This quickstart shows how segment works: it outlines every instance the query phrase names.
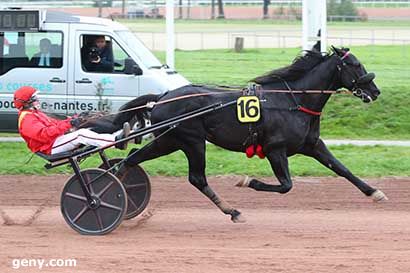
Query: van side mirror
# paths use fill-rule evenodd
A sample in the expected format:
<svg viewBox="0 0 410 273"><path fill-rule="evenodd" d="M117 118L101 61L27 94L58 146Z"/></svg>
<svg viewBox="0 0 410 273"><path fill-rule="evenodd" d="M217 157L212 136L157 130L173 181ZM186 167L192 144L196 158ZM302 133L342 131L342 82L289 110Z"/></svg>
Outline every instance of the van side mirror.
<svg viewBox="0 0 410 273"><path fill-rule="evenodd" d="M132 58L126 58L124 61L124 73L128 75L133 75L131 74L138 75L142 75L143 73L142 69L138 66Z"/></svg>
<svg viewBox="0 0 410 273"><path fill-rule="evenodd" d="M133 74L137 76L142 75L143 75L143 72L141 68L136 64L133 66Z"/></svg>

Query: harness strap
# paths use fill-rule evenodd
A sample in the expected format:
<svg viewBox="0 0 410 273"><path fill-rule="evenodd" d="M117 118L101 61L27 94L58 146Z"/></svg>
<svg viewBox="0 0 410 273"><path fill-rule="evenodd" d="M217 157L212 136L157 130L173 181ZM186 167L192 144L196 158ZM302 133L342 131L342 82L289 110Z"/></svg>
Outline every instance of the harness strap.
<svg viewBox="0 0 410 273"><path fill-rule="evenodd" d="M281 79L287 88L292 97L293 100L296 106L296 108L290 108L290 110L295 110L299 111L312 115L316 116L320 116L322 112L318 112L307 108L302 106L298 103L296 98L294 94L294 91L289 85L285 79ZM305 92L307 91L303 90L301 90ZM322 90L321 92L323 93L324 91Z"/></svg>
<svg viewBox="0 0 410 273"><path fill-rule="evenodd" d="M258 127L258 125L253 122L248 124L248 136L243 144L245 148L245 152L248 158L252 158L256 153L261 159L265 157L262 150L262 146L258 143L258 139L260 138ZM248 87L243 89L242 91L242 95L245 96L256 96L259 98L260 95L262 95L262 92L257 92L261 90L256 86L258 85L252 84Z"/></svg>
<svg viewBox="0 0 410 273"><path fill-rule="evenodd" d="M298 105L296 109L299 111L315 116L320 116L321 114L321 112L314 111L305 107Z"/></svg>

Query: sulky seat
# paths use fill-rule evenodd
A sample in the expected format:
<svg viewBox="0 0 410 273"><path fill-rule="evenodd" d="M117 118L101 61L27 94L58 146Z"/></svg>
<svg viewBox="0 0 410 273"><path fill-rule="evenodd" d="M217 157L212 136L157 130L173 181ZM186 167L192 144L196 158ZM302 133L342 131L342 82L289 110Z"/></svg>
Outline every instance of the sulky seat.
<svg viewBox="0 0 410 273"><path fill-rule="evenodd" d="M95 146L87 146L80 148L70 151L54 154L49 155L41 152L36 152L36 156L37 155L46 160L50 162L54 162L65 159L82 154L82 153L90 151L96 148Z"/></svg>

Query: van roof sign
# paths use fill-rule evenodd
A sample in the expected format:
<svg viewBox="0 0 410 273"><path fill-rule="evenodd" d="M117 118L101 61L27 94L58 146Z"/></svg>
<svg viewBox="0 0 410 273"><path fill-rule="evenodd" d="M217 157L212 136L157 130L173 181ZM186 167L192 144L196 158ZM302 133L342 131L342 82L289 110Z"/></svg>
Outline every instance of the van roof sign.
<svg viewBox="0 0 410 273"><path fill-rule="evenodd" d="M80 18L77 16L69 13L57 11L47 11L46 21L48 23L65 23L80 22Z"/></svg>
<svg viewBox="0 0 410 273"><path fill-rule="evenodd" d="M0 10L0 31L37 31L41 29L41 26L44 20L45 11L35 10L22 10L17 9L13 10Z"/></svg>

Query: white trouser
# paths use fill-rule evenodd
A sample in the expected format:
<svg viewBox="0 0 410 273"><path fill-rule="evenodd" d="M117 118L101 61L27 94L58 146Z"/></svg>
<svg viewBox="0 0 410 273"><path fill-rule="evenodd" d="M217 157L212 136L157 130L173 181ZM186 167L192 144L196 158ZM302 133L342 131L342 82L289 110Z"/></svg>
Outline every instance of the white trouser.
<svg viewBox="0 0 410 273"><path fill-rule="evenodd" d="M102 147L112 144L115 140L116 135L118 135L122 130L118 131L113 134L99 134L95 132L85 128L66 134L58 137L55 141L52 148L51 154L54 154L73 150L77 148L82 144L85 145L89 145L93 146Z"/></svg>

